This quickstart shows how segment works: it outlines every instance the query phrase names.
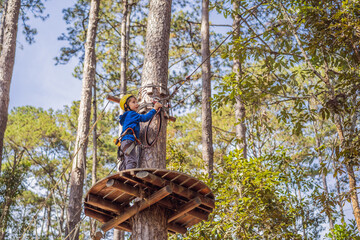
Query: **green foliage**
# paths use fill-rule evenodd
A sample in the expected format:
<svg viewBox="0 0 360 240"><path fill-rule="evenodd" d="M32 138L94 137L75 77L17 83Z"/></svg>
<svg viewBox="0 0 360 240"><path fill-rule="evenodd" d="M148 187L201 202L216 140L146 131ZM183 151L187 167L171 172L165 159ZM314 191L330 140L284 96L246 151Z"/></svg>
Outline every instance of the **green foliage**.
<svg viewBox="0 0 360 240"><path fill-rule="evenodd" d="M273 168L268 164L271 159L265 158L258 158L246 159L242 158L241 151L232 151L229 155L224 158L223 164L219 167L219 171L215 173L212 181L210 181L204 176L198 176L209 184L216 197L216 206L215 210L211 215L209 221L200 224L193 227L182 239L301 239L300 235L293 230L298 209L293 208L289 202L291 195L287 195L284 190L289 181L280 169Z"/></svg>
<svg viewBox="0 0 360 240"><path fill-rule="evenodd" d="M349 240L347 239L359 240L360 238L360 236L357 229L355 221L352 221L348 224L344 222L343 224L336 224L333 229L330 230L330 233L326 234L327 237L331 239L342 240Z"/></svg>

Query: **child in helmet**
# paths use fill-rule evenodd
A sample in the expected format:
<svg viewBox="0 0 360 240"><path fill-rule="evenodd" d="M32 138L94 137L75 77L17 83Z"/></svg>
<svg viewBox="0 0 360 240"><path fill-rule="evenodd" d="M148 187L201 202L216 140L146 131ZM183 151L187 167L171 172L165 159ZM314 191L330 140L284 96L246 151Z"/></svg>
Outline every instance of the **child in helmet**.
<svg viewBox="0 0 360 240"><path fill-rule="evenodd" d="M127 94L121 98L120 103L120 107L126 112L119 116L120 122L122 126L121 141L121 150L124 154L124 162L119 170L122 170L136 168L138 155L137 157L135 148L136 142L140 143L138 139L140 131L140 122L146 122L150 120L155 114L158 109L162 107L162 104L158 102L155 103L154 108L146 114L141 114L137 113L139 106L136 98L131 94Z"/></svg>

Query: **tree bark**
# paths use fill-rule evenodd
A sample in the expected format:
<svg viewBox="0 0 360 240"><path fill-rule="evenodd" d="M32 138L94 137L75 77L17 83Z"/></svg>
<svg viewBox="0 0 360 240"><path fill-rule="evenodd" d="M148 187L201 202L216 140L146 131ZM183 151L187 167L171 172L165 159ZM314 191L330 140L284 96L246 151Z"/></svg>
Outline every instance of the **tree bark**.
<svg viewBox="0 0 360 240"><path fill-rule="evenodd" d="M171 14L171 1L165 0L151 0L147 26L146 41L146 45L142 78L140 94L141 103L151 104L153 98L160 98L166 96L167 93L161 91L167 89L168 73L168 61L169 41ZM166 127L167 123L164 117L162 120L162 127L157 142L153 147L142 150L142 156L141 167L152 168L158 168L165 169L166 165Z"/></svg>
<svg viewBox="0 0 360 240"><path fill-rule="evenodd" d="M327 182L326 176L323 170L321 174L322 178L322 182L325 195L327 200L330 198L329 194ZM317 122L313 122L313 125L315 132L316 147L319 149L321 146L321 141L320 137L318 133L318 127L316 123ZM329 221L329 225L330 229L333 229L334 225L331 213L327 210L325 210L325 212L327 216ZM323 161L322 155L322 151L319 150L319 154L318 157L320 165L322 165ZM326 202L325 204L327 204Z"/></svg>
<svg viewBox="0 0 360 240"><path fill-rule="evenodd" d="M339 175L336 175L335 180L336 184L336 188L338 196L337 195L338 200L341 218L341 222L344 222L345 220L345 216L342 203L341 194L341 187L340 182L338 176ZM335 163L335 161L333 161L333 169L336 171L338 167Z"/></svg>
<svg viewBox="0 0 360 240"><path fill-rule="evenodd" d="M127 30L126 32L128 9L128 2L129 1L125 0L123 2L124 7L123 11L123 15L121 25L121 44L120 63L121 61L120 68L121 66L120 75L120 94L122 95L126 94L127 88L127 82L126 73L127 67L126 69L127 63L127 36Z"/></svg>
<svg viewBox="0 0 360 240"><path fill-rule="evenodd" d="M0 52L1 54L4 37L5 26L6 20L5 22L6 18L6 15L8 3L7 1L4 1L4 7L2 13L1 21L0 36Z"/></svg>
<svg viewBox="0 0 360 240"><path fill-rule="evenodd" d="M69 239L79 239L79 228L76 227L79 222L82 208L82 202L84 179L86 171L86 153L87 149L89 128L91 109L92 88L95 78L96 63L95 48L95 43L99 8L100 0L92 0L91 3L89 18L89 22L85 47L85 54L83 80L82 93L79 114L77 135L75 149L75 154L72 167L70 182L70 192L68 210L67 208L68 216L68 221L65 234L69 235Z"/></svg>
<svg viewBox="0 0 360 240"><path fill-rule="evenodd" d="M96 174L97 176L97 129L96 124L93 129L93 160L91 176L92 176L92 186L96 184L97 179ZM94 78L93 91L93 124L95 124L97 120L97 100L96 96L97 92L96 85L96 81ZM91 231L90 235L93 236L95 235L96 231L96 226L97 226L95 218L90 220L91 227Z"/></svg>
<svg viewBox="0 0 360 240"><path fill-rule="evenodd" d="M352 164L348 163L347 162L346 167L348 173L349 183L349 189L351 202L358 230L359 230L360 233L360 214L359 201L356 189L357 189L357 185L356 178L353 168Z"/></svg>
<svg viewBox="0 0 360 240"><path fill-rule="evenodd" d="M302 229L303 233L303 237L305 240L307 239L306 228L306 223L305 216L303 215L299 216L301 217ZM298 200L299 206L302 202L302 197L300 183L298 181L296 182L298 189Z"/></svg>
<svg viewBox="0 0 360 240"><path fill-rule="evenodd" d="M357 182L352 163L346 158L345 160L345 164L348 175L349 181L349 187L350 197L354 215L358 230L360 233L360 215L359 200L358 198L356 188L357 190ZM335 124L340 141L342 147L346 147L346 142L343 131L342 124L339 114L335 114L334 121L335 119Z"/></svg>
<svg viewBox="0 0 360 240"><path fill-rule="evenodd" d="M127 32L128 23L129 7L128 0L123 0L123 13L121 25L121 42L120 63L121 61L120 68L120 98L127 93L127 80L126 76L127 68L127 39L128 37ZM124 231L123 231L115 229L114 230L113 240L124 240ZM122 131L122 127L119 123L119 135L120 135ZM120 111L122 114L122 110L120 107Z"/></svg>
<svg viewBox="0 0 360 240"><path fill-rule="evenodd" d="M151 104L153 97L163 98L167 96L168 72L168 61L169 43L171 16L171 0L151 0L148 18L146 38L146 47L145 52L140 95L141 103ZM132 226L133 230L132 239L136 240L145 239L151 239L158 240L167 239L167 216L164 209L154 206L135 215L132 219ZM141 167L165 169L166 165L166 131L167 121L161 114L162 124L157 142L150 148L143 149L141 156ZM144 128L141 128L141 135L144 136ZM162 104L166 105L165 98ZM156 86L158 87L149 87L149 85Z"/></svg>
<svg viewBox="0 0 360 240"><path fill-rule="evenodd" d="M15 58L16 44L17 33L18 25L19 12L21 4L21 0L9 0L7 3L7 8L4 27L4 36L2 48L0 56L0 174L1 172L2 159L3 145L3 141L7 123L8 115L9 98L10 90L10 85L12 77Z"/></svg>
<svg viewBox="0 0 360 240"><path fill-rule="evenodd" d="M236 147L238 150L242 150L243 157L247 159L247 151L246 130L245 121L246 113L246 109L240 95L236 96L235 112L235 116L236 122L240 122L235 127L236 138L237 140ZM234 31L233 35L233 39L238 39L240 36L240 17L237 11L239 8L239 2L236 0L233 3L233 12L234 10L233 19L233 24L232 26ZM239 82L241 77L242 71L240 60L239 57L241 56L235 56L233 62L233 67L232 71L236 74L235 75L237 82Z"/></svg>
<svg viewBox="0 0 360 240"><path fill-rule="evenodd" d="M202 150L203 160L207 163L208 171L209 178L212 178L213 166L213 150L212 127L212 121L211 104L210 100L211 96L211 76L210 51L209 40L210 36L209 31L209 0L202 0L202 10L201 33L201 48L202 62L204 62L202 66L202 113L201 117L202 121Z"/></svg>

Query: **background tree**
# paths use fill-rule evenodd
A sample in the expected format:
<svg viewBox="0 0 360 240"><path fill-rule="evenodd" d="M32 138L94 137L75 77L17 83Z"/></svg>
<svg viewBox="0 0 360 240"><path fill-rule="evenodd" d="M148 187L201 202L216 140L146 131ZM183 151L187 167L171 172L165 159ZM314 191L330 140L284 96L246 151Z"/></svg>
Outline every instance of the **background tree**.
<svg viewBox="0 0 360 240"><path fill-rule="evenodd" d="M95 44L98 16L100 1L98 0L91 1L91 6L89 16L89 21L85 51L84 68L84 74L82 92L82 96L80 104L77 135L75 146L75 156L74 154L70 183L70 189L68 210L68 222L65 234L74 239L79 239L79 228L76 227L80 220L84 181L86 170L86 158L90 120L91 106L92 88L95 81L96 62L95 49Z"/></svg>
<svg viewBox="0 0 360 240"><path fill-rule="evenodd" d="M209 0L203 0L202 2L201 37L201 52L203 65L202 66L202 99L201 103L202 115L202 147L203 159L208 165L208 173L210 178L212 177L213 165L213 152L212 129L212 121L211 104L210 100L211 96L211 71L209 41L210 41L209 26Z"/></svg>
<svg viewBox="0 0 360 240"><path fill-rule="evenodd" d="M5 14L3 25L3 29L4 34L2 44L0 58L0 122L0 171L1 173L3 141L8 117L9 95L15 57L16 43L17 32L18 26L18 21L21 2L20 0L9 0L6 4L6 12L2 12Z"/></svg>

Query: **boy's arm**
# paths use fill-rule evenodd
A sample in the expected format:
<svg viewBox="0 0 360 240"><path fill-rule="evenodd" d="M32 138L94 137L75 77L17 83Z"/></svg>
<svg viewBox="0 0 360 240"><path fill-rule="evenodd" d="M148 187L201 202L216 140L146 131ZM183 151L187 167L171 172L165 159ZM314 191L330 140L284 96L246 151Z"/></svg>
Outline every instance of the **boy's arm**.
<svg viewBox="0 0 360 240"><path fill-rule="evenodd" d="M140 122L146 122L148 121L155 115L156 111L157 110L153 109L152 110L148 112L149 113L142 115L144 114L139 114L139 118Z"/></svg>

